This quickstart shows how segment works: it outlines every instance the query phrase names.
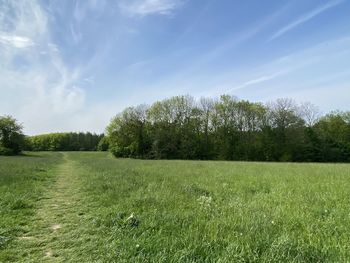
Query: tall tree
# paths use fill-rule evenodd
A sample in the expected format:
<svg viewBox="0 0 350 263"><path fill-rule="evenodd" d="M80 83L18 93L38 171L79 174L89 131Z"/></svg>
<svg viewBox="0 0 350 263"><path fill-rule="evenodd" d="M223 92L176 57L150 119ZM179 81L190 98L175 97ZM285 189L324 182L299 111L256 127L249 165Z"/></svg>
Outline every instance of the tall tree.
<svg viewBox="0 0 350 263"><path fill-rule="evenodd" d="M23 127L22 125L18 123L15 119L10 116L0 116L0 154L7 155L12 155L19 154L22 150L23 145L24 147L24 136L22 131Z"/></svg>
<svg viewBox="0 0 350 263"><path fill-rule="evenodd" d="M320 118L317 108L309 103L298 104L289 99L279 99L266 105L247 101L228 95L223 95L218 99L202 98L198 101L189 96L178 96L156 102L149 107L143 105L128 108L114 118L107 129L107 139L114 155L121 157L152 158L161 159L211 159L234 160L277 161L348 161L350 153L350 112L335 112Z"/></svg>

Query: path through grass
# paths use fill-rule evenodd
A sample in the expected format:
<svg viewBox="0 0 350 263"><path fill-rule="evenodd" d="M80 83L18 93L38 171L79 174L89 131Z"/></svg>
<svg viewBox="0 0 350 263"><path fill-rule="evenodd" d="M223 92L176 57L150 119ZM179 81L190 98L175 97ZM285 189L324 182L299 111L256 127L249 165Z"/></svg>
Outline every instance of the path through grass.
<svg viewBox="0 0 350 263"><path fill-rule="evenodd" d="M350 191L350 166L346 164L305 164L185 161L149 161L109 158L106 153L63 153L58 156L54 154L33 158L29 162L24 158L0 158L0 194L2 198L0 202L0 237L4 237L0 243L0 262L346 262L350 260Z"/></svg>
<svg viewBox="0 0 350 263"><path fill-rule="evenodd" d="M76 169L76 164L69 158L69 154L63 152L63 161L52 172L55 176L55 180L47 188L36 205L37 209L36 213L31 219L29 223L26 227L27 231L16 239L11 246L13 254L7 258L8 262L81 262L84 258L87 262L91 262L93 254L89 248L89 253L84 253L84 248L92 246L91 242L94 238L90 238L89 230L90 220L85 215L85 208L83 198L80 191L81 185L79 178L79 174ZM96 233L91 233L94 237Z"/></svg>
<svg viewBox="0 0 350 263"><path fill-rule="evenodd" d="M80 222L80 218L83 213L79 211L79 203L80 199L79 192L79 181L78 176L74 169L74 163L68 158L66 153L64 153L64 162L57 167L56 174L56 181L47 191L41 200L38 205L39 209L32 223L31 231L21 238L24 246L28 248L25 255L26 261L38 262L42 260L62 262L67 261L72 257L71 253L77 245L79 241L79 233L75 232L79 229Z"/></svg>

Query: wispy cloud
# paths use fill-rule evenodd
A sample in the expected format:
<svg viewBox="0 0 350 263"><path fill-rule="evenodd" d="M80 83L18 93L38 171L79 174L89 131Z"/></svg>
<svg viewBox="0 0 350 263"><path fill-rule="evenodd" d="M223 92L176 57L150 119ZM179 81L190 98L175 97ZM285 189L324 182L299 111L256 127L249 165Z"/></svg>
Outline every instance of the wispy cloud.
<svg viewBox="0 0 350 263"><path fill-rule="evenodd" d="M29 38L15 35L8 35L0 33L0 43L5 45L10 46L17 48L24 48L29 47L34 45L34 42L30 39Z"/></svg>
<svg viewBox="0 0 350 263"><path fill-rule="evenodd" d="M100 60L100 50L92 52L86 60L77 62L72 66L65 56L65 47L55 38L53 29L58 26L61 31L63 26L55 24L54 11L60 11L60 6L54 0L48 6L44 6L40 0L22 1L0 1L0 101L0 115L11 114L24 124L24 130L26 134L34 134L51 132L78 131L95 131L102 132L111 117L116 111L115 102L93 103L89 104L87 86L91 86L94 80L89 72ZM103 0L89 0L87 8L97 16L104 10ZM91 13L71 18L78 24ZM67 25L71 24L72 20L67 20Z"/></svg>
<svg viewBox="0 0 350 263"><path fill-rule="evenodd" d="M227 93L236 95L243 98L263 100L265 98L270 99L274 95L278 97L288 96L297 89L306 89L320 82L325 82L324 76L329 76L335 74L327 81L334 82L339 78L346 79L348 70L341 74L337 74L343 67L342 63L346 63L350 54L350 37L341 38L320 43L298 51L284 55L266 63L263 63L255 67L243 68L232 68L218 74L207 76L189 78L181 80L174 80L171 85L168 85L169 89L179 87L187 87L189 90L192 87L201 87L197 92L196 96L215 96ZM327 67L323 69L323 65L332 65L331 70ZM316 83L311 83L309 79L310 75L315 75L311 80Z"/></svg>
<svg viewBox="0 0 350 263"><path fill-rule="evenodd" d="M86 93L82 88L77 85L81 74L81 68L78 67L72 71L64 62L57 46L51 38L50 28L48 24L48 16L37 1L6 1L0 9L0 88L0 114L12 114L21 121L25 123L26 131L30 133L37 132L47 132L49 128L61 131L68 128L70 116L78 113L84 109ZM4 44L7 48L1 48Z"/></svg>
<svg viewBox="0 0 350 263"><path fill-rule="evenodd" d="M327 10L340 4L345 2L345 0L333 0L323 5L318 7L310 12L303 15L299 18L287 25L280 29L276 32L270 37L269 41L271 41L279 37L280 37L289 31L305 23L315 17L319 15Z"/></svg>
<svg viewBox="0 0 350 263"><path fill-rule="evenodd" d="M122 1L119 5L122 11L131 16L139 16L143 17L148 15L152 15L156 14L161 15L167 15L172 14L173 11L181 6L184 2L183 0L134 0L132 1L128 0L126 1Z"/></svg>
<svg viewBox="0 0 350 263"><path fill-rule="evenodd" d="M225 94L226 93L230 93L230 92L245 88L251 86L269 81L275 79L284 75L291 71L289 70L282 70L275 73L270 74L266 75L262 75L260 76L247 81L233 88L226 90Z"/></svg>
<svg viewBox="0 0 350 263"><path fill-rule="evenodd" d="M290 8L290 4L286 4L275 10L262 18L258 22L254 23L243 30L239 32L235 32L223 41L218 42L218 43L199 55L192 55L191 59L179 69L175 72L171 71L168 75L164 74L150 85L160 87L175 85L177 87L173 89L176 93L172 94L166 93L167 97L177 93L186 92L186 89L192 89L194 85L186 85L184 80L192 79L194 83L196 76L201 75L200 72L206 67L214 63L213 61L217 60L225 55L238 48L264 30L287 12ZM156 57L152 59L144 61L140 61L128 67L128 70L137 70L145 72L147 69L156 67L160 64L165 63L171 64L171 61L175 59L179 59L176 52L169 51L167 57ZM213 82L214 77L211 77L211 79L207 81L207 84ZM226 73L219 73L220 77ZM231 76L232 72L227 73ZM195 27L194 23L191 27ZM181 39L176 40L181 42ZM228 90L226 86L225 91ZM184 34L187 34L185 30ZM275 73L269 73L270 75Z"/></svg>

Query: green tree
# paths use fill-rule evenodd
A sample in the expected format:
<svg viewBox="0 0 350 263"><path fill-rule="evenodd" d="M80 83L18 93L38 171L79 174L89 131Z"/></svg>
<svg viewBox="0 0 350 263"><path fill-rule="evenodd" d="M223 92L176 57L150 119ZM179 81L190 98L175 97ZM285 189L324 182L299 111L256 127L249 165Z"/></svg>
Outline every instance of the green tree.
<svg viewBox="0 0 350 263"><path fill-rule="evenodd" d="M74 133L54 133L31 136L26 138L26 149L36 151L96 151L99 143L103 135L93 134L89 132L85 133Z"/></svg>
<svg viewBox="0 0 350 263"><path fill-rule="evenodd" d="M289 161L296 161L300 159L299 153L302 151L304 136L305 121L301 118L300 111L297 105L292 99L278 99L274 102L268 105L269 111L269 124L273 131L269 134L274 137L268 143L273 144L273 148L274 152L272 154L274 160Z"/></svg>
<svg viewBox="0 0 350 263"><path fill-rule="evenodd" d="M329 114L321 118L316 107L309 103L298 104L289 99L279 99L267 105L245 101L229 95L223 95L218 100L203 98L199 101L189 96L177 96L156 102L149 107L144 105L128 108L114 118L107 129L107 137L109 141L109 149L118 157L152 158L159 159L211 159L234 160L279 161L350 161L350 112L337 112Z"/></svg>
<svg viewBox="0 0 350 263"><path fill-rule="evenodd" d="M24 147L24 136L22 130L23 129L22 125L17 123L16 119L15 119L10 116L0 116L0 155L14 155L19 154L22 150L23 145Z"/></svg>
<svg viewBox="0 0 350 263"><path fill-rule="evenodd" d="M315 124L314 129L321 141L323 161L327 161L332 162L340 161L345 162L350 161L350 129L349 112L332 112L321 118L319 122Z"/></svg>
<svg viewBox="0 0 350 263"><path fill-rule="evenodd" d="M98 144L97 149L99 151L107 151L109 148L110 141L108 140L110 140L109 137L103 135L103 136L100 140Z"/></svg>
<svg viewBox="0 0 350 263"><path fill-rule="evenodd" d="M110 145L110 149L115 156L120 157L144 157L148 151L149 146L146 126L146 118L147 106L141 105L137 107L130 107L126 109L120 114L119 114L113 118L110 124L107 128L107 135L110 139L109 141Z"/></svg>

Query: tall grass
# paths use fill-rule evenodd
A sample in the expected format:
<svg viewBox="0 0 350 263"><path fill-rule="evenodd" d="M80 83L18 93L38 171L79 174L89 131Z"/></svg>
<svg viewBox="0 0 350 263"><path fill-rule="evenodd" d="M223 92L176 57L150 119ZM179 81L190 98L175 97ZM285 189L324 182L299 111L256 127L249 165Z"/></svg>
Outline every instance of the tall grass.
<svg viewBox="0 0 350 263"><path fill-rule="evenodd" d="M349 240L350 236L350 164L309 164L187 161L151 161L105 158L103 154L90 153L70 155L77 161L80 170L83 189L90 207L91 220L100 238L96 245L96 249L100 253L93 259L105 262L342 262L350 260Z"/></svg>
<svg viewBox="0 0 350 263"><path fill-rule="evenodd" d="M52 237L41 237L46 242L55 238L54 253L58 260L69 257L69 262L346 262L350 260L350 164L314 164L184 161L150 161L112 158L105 153L66 153L69 163L77 176L73 191L78 194L79 203L70 209L62 207L65 218L63 229ZM40 238L31 242L11 242L29 231L37 234L44 225L29 224L38 208L39 201L49 187L51 194L55 191L53 184L57 176L56 166L63 161L59 153L40 154L30 157L0 157L0 262L9 262L16 257L22 262L37 262L43 259L45 251L41 251L41 247L50 247L50 243L42 246ZM70 202L69 192L61 192L66 201ZM73 226L68 226L70 221L74 225L74 231L68 232ZM53 235L49 230L40 232ZM58 219L51 223L61 223ZM31 244L39 246L34 249Z"/></svg>
<svg viewBox="0 0 350 263"><path fill-rule="evenodd" d="M42 194L54 179L54 175L51 170L60 162L61 158L59 153L37 153L26 156L8 157L0 157L0 262L5 262L10 261L11 255L14 248L13 240L25 234L28 230L28 225L37 208L36 203L42 196Z"/></svg>

